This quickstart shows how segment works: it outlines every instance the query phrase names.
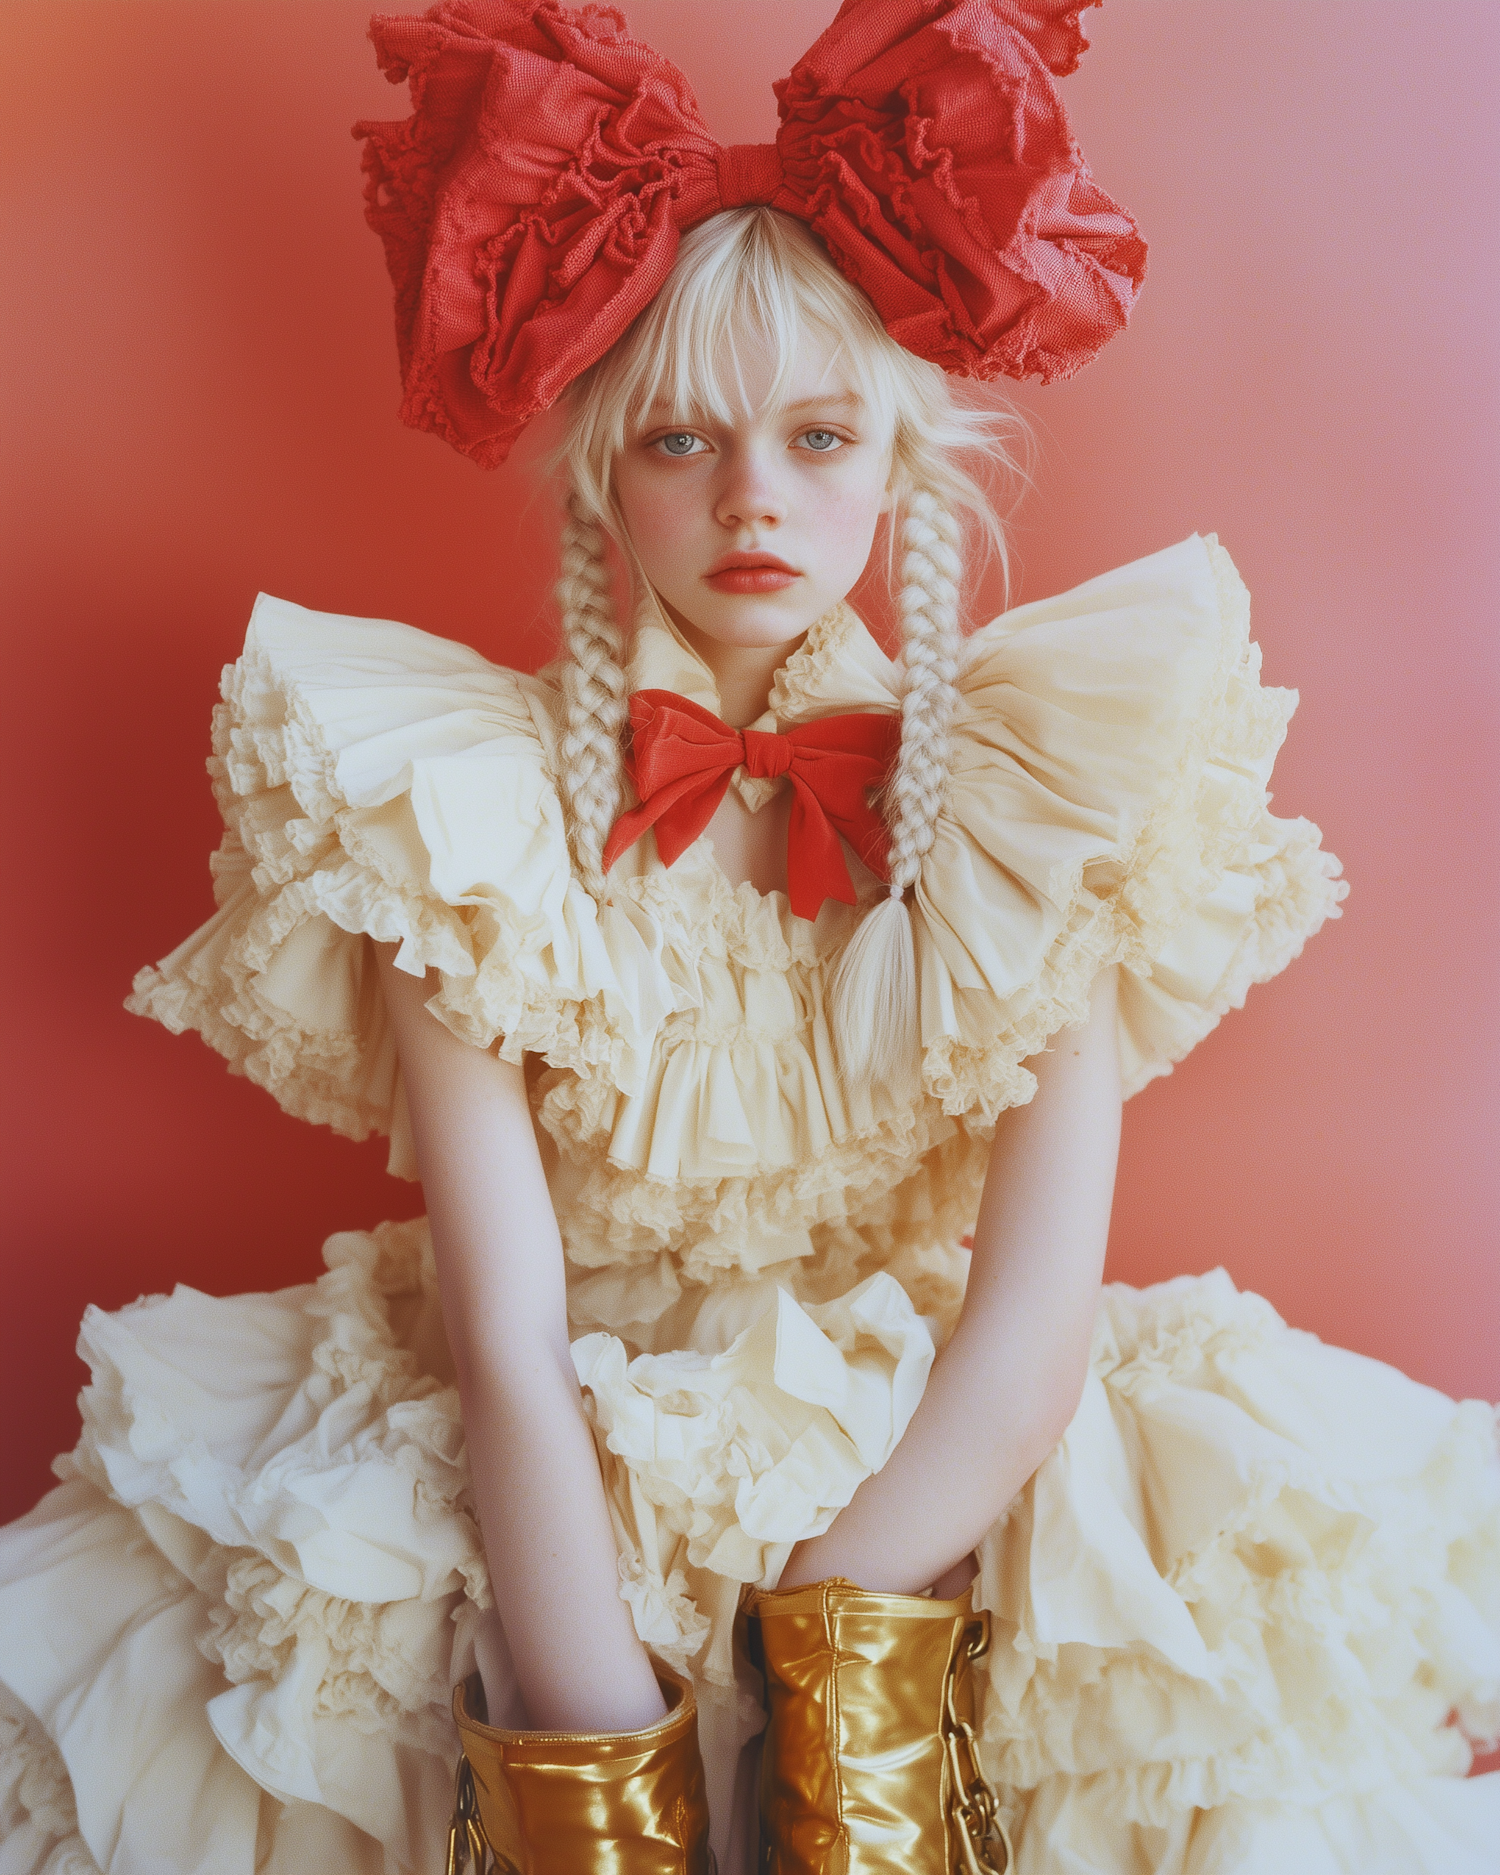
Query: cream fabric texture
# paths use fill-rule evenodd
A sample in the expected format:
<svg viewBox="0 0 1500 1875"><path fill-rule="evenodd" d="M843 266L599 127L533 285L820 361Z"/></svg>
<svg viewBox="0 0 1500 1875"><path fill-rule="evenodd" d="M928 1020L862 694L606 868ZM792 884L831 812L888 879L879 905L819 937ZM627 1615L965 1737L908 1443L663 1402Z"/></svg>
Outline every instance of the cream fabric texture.
<svg viewBox="0 0 1500 1875"><path fill-rule="evenodd" d="M1130 1091L1167 1070L1336 911L1343 888L1311 825L1270 815L1266 784L1295 696L1260 688L1244 588L1217 542L1197 538L985 627L966 646L950 793L914 899L923 1052L906 1087L844 1086L825 1014L826 979L859 912L829 902L813 924L722 875L706 836L665 871L648 837L618 862L602 909L572 879L556 788L558 689L405 626L312 613L263 597L216 717L212 774L225 820L213 919L137 983L131 1008L201 1035L291 1112L355 1136L388 1133L394 1172L414 1172L399 1075L367 940L399 941L401 968L439 972L429 1009L463 1038L532 1064L533 1099L569 1262L575 1362L594 1420L630 1608L643 1639L696 1681L720 1864L750 1875L747 1753L763 1715L734 1621L744 1584L774 1582L794 1542L825 1527L899 1440L961 1305L970 1228L996 1115L1035 1090L1024 1061L1081 1014L1098 968L1122 966L1121 1039ZM980 1597L994 1612L983 1734L1017 1832L1019 1875L1494 1875L1500 1778L1466 1779L1467 1743L1500 1726L1500 1479L1493 1416L1293 1330L1221 1273L1102 1298L1089 1385L1069 1433L981 1547ZM187 1290L84 1320L84 1435L47 1500L0 1536L0 1871L427 1871L439 1857L456 1747L445 1705L489 1598L424 1223L333 1237L317 1284L219 1300ZM898 702L899 673L844 607L822 619L777 679L764 727ZM717 705L711 676L664 618L640 629L631 679ZM752 807L776 785L739 780Z"/></svg>

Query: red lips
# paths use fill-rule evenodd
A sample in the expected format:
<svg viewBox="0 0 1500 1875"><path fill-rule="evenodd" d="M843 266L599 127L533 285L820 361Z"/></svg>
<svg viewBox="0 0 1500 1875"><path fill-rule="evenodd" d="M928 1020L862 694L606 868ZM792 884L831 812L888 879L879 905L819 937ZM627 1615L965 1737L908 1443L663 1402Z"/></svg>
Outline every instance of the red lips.
<svg viewBox="0 0 1500 1875"><path fill-rule="evenodd" d="M737 594L765 593L784 589L801 576L799 571L773 554L760 551L729 553L720 557L703 576L706 583L719 592Z"/></svg>

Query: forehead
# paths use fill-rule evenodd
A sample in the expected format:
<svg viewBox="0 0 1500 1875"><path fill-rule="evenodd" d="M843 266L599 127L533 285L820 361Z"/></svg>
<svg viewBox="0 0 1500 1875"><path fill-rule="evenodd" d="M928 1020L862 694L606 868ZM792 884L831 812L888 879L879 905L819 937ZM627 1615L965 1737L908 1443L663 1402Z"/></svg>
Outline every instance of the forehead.
<svg viewBox="0 0 1500 1875"><path fill-rule="evenodd" d="M851 416L866 407L868 401L847 345L815 327L803 325L791 332L775 334L759 329L725 333L711 349L705 348L695 358L681 354L659 375L641 417L703 413L727 421L744 421L776 415L838 411Z"/></svg>

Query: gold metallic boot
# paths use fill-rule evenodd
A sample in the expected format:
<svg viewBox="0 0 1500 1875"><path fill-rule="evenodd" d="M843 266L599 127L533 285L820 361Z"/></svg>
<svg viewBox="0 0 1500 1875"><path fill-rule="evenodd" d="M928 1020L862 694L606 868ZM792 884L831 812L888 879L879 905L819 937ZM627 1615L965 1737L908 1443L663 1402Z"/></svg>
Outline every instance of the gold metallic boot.
<svg viewBox="0 0 1500 1875"><path fill-rule="evenodd" d="M971 1665L988 1647L988 1615L972 1611L969 1593L953 1600L865 1592L836 1577L805 1588L759 1593L747 1611L759 1621L770 1711L762 1762L762 1875L999 1875L1013 1864L993 1789L982 1772L973 1725Z"/></svg>
<svg viewBox="0 0 1500 1875"><path fill-rule="evenodd" d="M711 1875L706 1794L698 1746L696 1704L691 1683L657 1666L657 1677L671 1709L662 1720L628 1734L510 1731L491 1727L470 1716L470 1700L479 1693L478 1676L454 1689L453 1710L462 1745L448 1848L447 1875L482 1875L492 1866L497 1875Z"/></svg>

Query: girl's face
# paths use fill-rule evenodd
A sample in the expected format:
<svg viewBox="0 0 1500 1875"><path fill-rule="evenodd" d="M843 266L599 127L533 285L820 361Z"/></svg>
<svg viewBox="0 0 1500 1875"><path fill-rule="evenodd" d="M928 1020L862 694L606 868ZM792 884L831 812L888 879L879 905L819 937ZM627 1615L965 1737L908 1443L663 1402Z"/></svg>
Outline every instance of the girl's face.
<svg viewBox="0 0 1500 1875"><path fill-rule="evenodd" d="M723 646L770 648L790 644L851 590L866 565L879 518L890 507L891 433L872 416L825 342L806 342L781 404L766 405L774 366L767 347L741 349L745 403L728 422L685 417L662 405L644 413L613 464L616 499L645 574L679 627Z"/></svg>

